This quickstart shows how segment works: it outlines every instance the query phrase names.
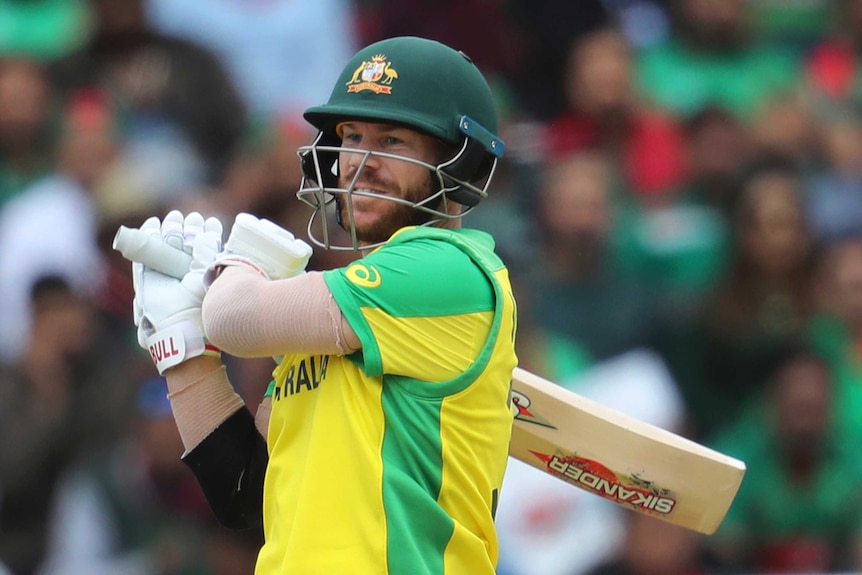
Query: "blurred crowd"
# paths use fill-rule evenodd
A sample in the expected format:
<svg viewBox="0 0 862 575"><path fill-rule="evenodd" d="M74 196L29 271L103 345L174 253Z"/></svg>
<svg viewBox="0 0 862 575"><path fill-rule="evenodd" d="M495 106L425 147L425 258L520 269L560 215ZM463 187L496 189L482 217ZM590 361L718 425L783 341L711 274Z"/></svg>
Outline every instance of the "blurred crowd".
<svg viewBox="0 0 862 575"><path fill-rule="evenodd" d="M309 212L294 196L300 179L296 148L315 137L300 115L304 108L325 101L342 66L359 46L388 36L417 35L437 39L466 52L487 75L497 99L507 151L488 198L464 222L492 233L510 269L519 304L518 352L521 365L589 397L740 458L749 466L741 489L718 533L706 537L620 508L511 460L497 516L501 542L500 575L677 575L862 572L862 325L862 0L114 0L0 0L0 574L250 575L262 534L229 531L216 524L193 478L181 462L182 449L159 376L135 340L129 263L110 248L115 230L175 208L218 216L228 224L241 210L272 219L304 237ZM227 358L232 380L249 405L256 405L270 379L273 361ZM317 249L309 267L324 270L356 256Z"/></svg>

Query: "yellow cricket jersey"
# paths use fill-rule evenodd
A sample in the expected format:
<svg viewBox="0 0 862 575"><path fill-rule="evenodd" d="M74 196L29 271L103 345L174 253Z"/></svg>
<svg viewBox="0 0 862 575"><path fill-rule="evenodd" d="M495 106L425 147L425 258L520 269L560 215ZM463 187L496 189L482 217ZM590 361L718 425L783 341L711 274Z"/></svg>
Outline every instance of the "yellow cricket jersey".
<svg viewBox="0 0 862 575"><path fill-rule="evenodd" d="M287 355L274 372L273 405L268 434L270 456L264 490L264 527L266 540L258 559L256 575L424 575L494 575L498 552L493 516L507 461L512 422L509 398L512 371L517 362L514 347L516 309L506 269L493 251L493 239L482 231L405 228L383 246L349 266L324 273L329 288L362 343L362 350L347 357Z"/></svg>

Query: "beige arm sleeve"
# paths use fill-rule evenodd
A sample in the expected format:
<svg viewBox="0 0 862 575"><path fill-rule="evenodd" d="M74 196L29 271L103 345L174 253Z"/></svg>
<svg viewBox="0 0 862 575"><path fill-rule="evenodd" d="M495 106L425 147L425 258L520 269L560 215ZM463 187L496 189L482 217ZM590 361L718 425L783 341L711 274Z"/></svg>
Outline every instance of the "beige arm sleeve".
<svg viewBox="0 0 862 575"><path fill-rule="evenodd" d="M165 374L168 388L168 395L176 424L186 452L189 452L231 415L244 406L243 400L233 389L220 358L201 356L191 359L167 370Z"/></svg>
<svg viewBox="0 0 862 575"><path fill-rule="evenodd" d="M202 311L204 328L209 340L226 352L239 357L266 357L289 353L335 354L342 355L357 350L361 347L358 337L347 322L324 281L322 272L310 272L294 278L270 281L245 266L229 266L224 269L208 290L203 302Z"/></svg>

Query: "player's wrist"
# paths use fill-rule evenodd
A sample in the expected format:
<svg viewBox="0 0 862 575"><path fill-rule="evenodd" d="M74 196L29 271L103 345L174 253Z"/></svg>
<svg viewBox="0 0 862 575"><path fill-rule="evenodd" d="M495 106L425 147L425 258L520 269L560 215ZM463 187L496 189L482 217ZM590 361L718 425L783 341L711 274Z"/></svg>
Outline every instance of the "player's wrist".
<svg viewBox="0 0 862 575"><path fill-rule="evenodd" d="M221 356L221 352L217 355L213 355L203 354L189 359L165 370L164 375L168 381L169 392L176 392L176 385L172 386L171 382L195 381L200 379L220 368L224 365Z"/></svg>

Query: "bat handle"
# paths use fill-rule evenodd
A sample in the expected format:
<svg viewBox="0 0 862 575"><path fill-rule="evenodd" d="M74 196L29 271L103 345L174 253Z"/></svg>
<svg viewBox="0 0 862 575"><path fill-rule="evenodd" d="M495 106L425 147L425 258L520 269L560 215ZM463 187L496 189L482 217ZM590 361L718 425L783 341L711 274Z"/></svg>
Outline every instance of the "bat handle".
<svg viewBox="0 0 862 575"><path fill-rule="evenodd" d="M141 263L152 269L176 278L183 278L188 271L192 260L191 255L165 244L160 238L149 234L138 229L120 226L113 240L112 247L123 255L128 260Z"/></svg>

